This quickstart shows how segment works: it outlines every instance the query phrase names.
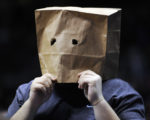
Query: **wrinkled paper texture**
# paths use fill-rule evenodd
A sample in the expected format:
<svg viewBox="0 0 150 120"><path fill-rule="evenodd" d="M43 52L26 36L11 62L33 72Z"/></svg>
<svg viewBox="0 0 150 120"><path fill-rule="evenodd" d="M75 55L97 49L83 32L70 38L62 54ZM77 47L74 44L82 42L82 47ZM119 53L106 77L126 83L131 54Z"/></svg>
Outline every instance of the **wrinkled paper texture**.
<svg viewBox="0 0 150 120"><path fill-rule="evenodd" d="M37 41L38 51L40 63L42 74L46 73L50 73L58 77L58 83L76 83L78 80L77 74L85 70L89 69L101 75L104 80L116 77L117 73L118 66L119 52L120 26L120 9L112 9L106 8L101 10L101 8L97 8L98 13L96 13L96 8L93 8L93 14L91 8L63 7L51 7L49 8L35 10L35 15L36 25ZM106 15L105 13L106 10Z"/></svg>

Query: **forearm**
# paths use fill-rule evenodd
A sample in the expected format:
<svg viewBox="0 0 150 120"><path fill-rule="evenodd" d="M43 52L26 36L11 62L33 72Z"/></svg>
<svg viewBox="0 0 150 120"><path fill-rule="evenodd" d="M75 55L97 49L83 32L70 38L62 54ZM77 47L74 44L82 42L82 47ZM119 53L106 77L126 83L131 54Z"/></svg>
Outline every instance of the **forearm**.
<svg viewBox="0 0 150 120"><path fill-rule="evenodd" d="M10 120L33 120L34 117L36 113L39 106L37 106L37 105L33 103L28 99L18 111L14 114Z"/></svg>
<svg viewBox="0 0 150 120"><path fill-rule="evenodd" d="M30 91L28 100L24 103L22 107L14 114L10 120L33 120L36 113L38 109L43 103L49 99L52 93L52 90L53 82L56 82L57 81L56 77L55 77L52 75L47 73L40 77L35 78L30 87Z"/></svg>
<svg viewBox="0 0 150 120"><path fill-rule="evenodd" d="M115 112L107 102L104 98L102 100L95 105L94 106L94 112L96 120L120 120L116 113Z"/></svg>

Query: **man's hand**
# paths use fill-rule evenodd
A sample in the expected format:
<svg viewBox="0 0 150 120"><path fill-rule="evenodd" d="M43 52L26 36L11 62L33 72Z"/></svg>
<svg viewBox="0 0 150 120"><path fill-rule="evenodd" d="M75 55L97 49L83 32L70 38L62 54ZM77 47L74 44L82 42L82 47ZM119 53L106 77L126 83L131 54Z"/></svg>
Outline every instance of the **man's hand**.
<svg viewBox="0 0 150 120"><path fill-rule="evenodd" d="M102 100L103 100L102 89L102 80L101 76L100 76L94 72L90 70L85 70L87 71L84 71L78 74L79 78L78 83L79 83L78 88L83 89L84 89L84 92L86 97L92 105L93 105Z"/></svg>
<svg viewBox="0 0 150 120"><path fill-rule="evenodd" d="M43 103L48 100L51 95L53 87L53 83L56 82L56 77L55 77L52 75L47 73L43 75L43 76L35 78L33 82L32 83L30 91L29 98L30 102L38 106L39 106Z"/></svg>
<svg viewBox="0 0 150 120"><path fill-rule="evenodd" d="M41 104L42 104L46 101L48 100L51 95L53 86L53 83L56 82L56 77L55 77L52 75L47 73L40 77L35 78L32 83L31 86L28 100L26 101L25 102L21 108L12 116L10 120L33 120L36 113Z"/></svg>
<svg viewBox="0 0 150 120"><path fill-rule="evenodd" d="M107 102L104 98L102 94L102 78L97 74L90 70L85 70L87 71L84 71L78 74L79 78L78 84L79 83L78 87L81 89L85 89L84 90L85 95L89 101L93 106L95 117L96 120L120 120L116 113L115 112Z"/></svg>

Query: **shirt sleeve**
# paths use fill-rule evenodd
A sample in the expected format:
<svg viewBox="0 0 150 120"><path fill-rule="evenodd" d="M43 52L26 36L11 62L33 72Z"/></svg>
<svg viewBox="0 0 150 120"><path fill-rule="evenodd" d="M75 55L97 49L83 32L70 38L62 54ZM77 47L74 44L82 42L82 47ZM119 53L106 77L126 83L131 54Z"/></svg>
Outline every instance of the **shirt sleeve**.
<svg viewBox="0 0 150 120"><path fill-rule="evenodd" d="M29 94L31 82L30 83L24 84L19 86L17 90L16 89L16 94L13 100L8 109L7 116L9 118L13 116L24 103L28 98L29 96Z"/></svg>
<svg viewBox="0 0 150 120"><path fill-rule="evenodd" d="M117 84L116 89L118 85L119 86L117 90L114 93L112 99L112 103L113 103L112 105L115 109L116 113L117 113L121 120L145 120L145 112L144 103L141 95L135 90L126 82L121 80L120 80L116 82Z"/></svg>

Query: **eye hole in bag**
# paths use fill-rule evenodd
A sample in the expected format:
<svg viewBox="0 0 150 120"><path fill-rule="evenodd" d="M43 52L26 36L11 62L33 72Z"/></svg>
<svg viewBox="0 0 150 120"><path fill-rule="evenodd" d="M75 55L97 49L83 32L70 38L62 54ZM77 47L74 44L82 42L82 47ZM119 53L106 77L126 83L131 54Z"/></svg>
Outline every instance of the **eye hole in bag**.
<svg viewBox="0 0 150 120"><path fill-rule="evenodd" d="M72 43L73 45L77 45L78 43L78 41L76 39L72 39Z"/></svg>
<svg viewBox="0 0 150 120"><path fill-rule="evenodd" d="M55 38L52 38L51 43L50 41L51 46L55 44L56 40Z"/></svg>

